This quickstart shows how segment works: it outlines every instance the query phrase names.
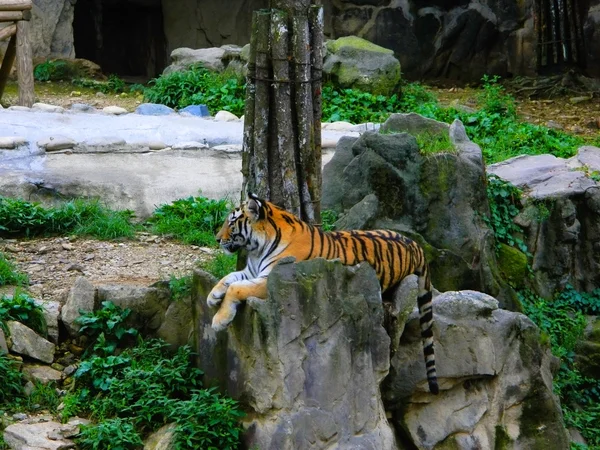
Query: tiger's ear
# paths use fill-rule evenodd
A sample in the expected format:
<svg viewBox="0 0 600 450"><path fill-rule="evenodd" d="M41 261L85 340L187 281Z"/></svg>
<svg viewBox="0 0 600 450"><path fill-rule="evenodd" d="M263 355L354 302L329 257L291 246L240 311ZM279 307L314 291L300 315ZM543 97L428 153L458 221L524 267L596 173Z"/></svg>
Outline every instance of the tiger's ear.
<svg viewBox="0 0 600 450"><path fill-rule="evenodd" d="M263 209L263 200L259 199L257 195L249 192L248 196L247 209L250 216L254 220L258 220L264 216Z"/></svg>

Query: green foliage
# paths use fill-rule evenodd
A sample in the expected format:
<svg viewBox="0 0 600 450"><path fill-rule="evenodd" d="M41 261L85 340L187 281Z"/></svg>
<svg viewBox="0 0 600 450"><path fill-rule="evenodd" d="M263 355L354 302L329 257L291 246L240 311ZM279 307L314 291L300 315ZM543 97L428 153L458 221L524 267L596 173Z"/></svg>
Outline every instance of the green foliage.
<svg viewBox="0 0 600 450"><path fill-rule="evenodd" d="M511 246L516 247L529 256L528 247L519 236L523 230L513 222L514 218L520 211L521 207L520 201L521 197L521 191L510 183L494 175L488 175L487 185L486 189L490 207L490 217L484 217L484 220L494 232L497 243L497 248L500 249L500 243L504 243Z"/></svg>
<svg viewBox="0 0 600 450"><path fill-rule="evenodd" d="M130 210L114 211L107 208L98 200L94 199L87 200L77 199L63 203L59 206L46 208L36 203L4 197L0 197L0 236L29 236L71 233L75 235L88 236L104 240L133 237L135 233L135 227L131 222L133 214Z"/></svg>
<svg viewBox="0 0 600 450"><path fill-rule="evenodd" d="M232 208L228 200L210 200L204 197L190 197L186 199L179 199L170 204L165 204L156 209L148 221L154 233L169 235L186 243L207 246L216 246L214 235L221 226Z"/></svg>
<svg viewBox="0 0 600 450"><path fill-rule="evenodd" d="M47 328L42 308L31 298L27 294L17 291L13 296L5 295L0 298L0 325L6 332L5 322L10 321L17 321L22 323L41 335L46 336Z"/></svg>
<svg viewBox="0 0 600 450"><path fill-rule="evenodd" d="M190 105L199 104L206 104L211 114L221 110L229 111L239 116L244 114L245 85L243 80L232 74L212 72L200 66L196 66L184 71L171 73L150 81L149 86L144 92L146 101L164 104L170 107L180 109Z"/></svg>
<svg viewBox="0 0 600 450"><path fill-rule="evenodd" d="M6 257L4 253L0 252L0 286L9 285L23 286L27 286L29 282L28 276L24 273L20 272L12 261Z"/></svg>
<svg viewBox="0 0 600 450"><path fill-rule="evenodd" d="M189 297L191 295L192 281L192 275L187 275L180 277L171 276L169 280L169 287L171 294L171 298L176 301Z"/></svg>
<svg viewBox="0 0 600 450"><path fill-rule="evenodd" d="M518 293L525 312L540 328L549 339L553 354L561 359L561 365L559 371L554 381L554 388L561 401L564 415L567 426L577 428L588 442L589 448L600 448L600 380L584 377L578 369L575 363L575 347L582 338L587 322L584 314L597 313L600 309L600 292L597 290L590 294L578 292L568 285L562 292L556 293L552 300L545 300L526 290Z"/></svg>
<svg viewBox="0 0 600 450"><path fill-rule="evenodd" d="M334 230L334 223L339 219L339 215L336 211L332 210L322 210L321 213L322 230L326 232Z"/></svg>
<svg viewBox="0 0 600 450"><path fill-rule="evenodd" d="M66 80L77 76L77 71L76 67L63 60L49 60L35 66L34 71L34 76L35 80L40 82Z"/></svg>
<svg viewBox="0 0 600 450"><path fill-rule="evenodd" d="M57 408L61 402L57 389L54 383L43 384L39 381L35 381L33 391L28 395L17 399L13 399L15 409L24 410L33 413L43 410L48 411L53 414L57 412Z"/></svg>
<svg viewBox="0 0 600 450"><path fill-rule="evenodd" d="M0 389L0 405L14 401L15 398L23 396L23 389L24 381L23 376L18 367L13 360L8 359L6 355L0 354L0 380L2 380L2 389Z"/></svg>
<svg viewBox="0 0 600 450"><path fill-rule="evenodd" d="M140 449L144 447L141 437L136 431L134 425L130 423L127 419L114 418L108 419L98 424L83 426L77 440L78 447L84 450L103 450L107 449L116 450Z"/></svg>
<svg viewBox="0 0 600 450"><path fill-rule="evenodd" d="M190 365L191 353L189 347L180 347L173 356L167 352L167 344L159 340L146 340L135 347L124 350L119 356L95 356L83 362L75 376L78 383L85 383L87 387L67 396L64 401L63 422L76 413L89 413L99 424L84 428L77 442L82 448L109 448L101 446L93 447L95 441L121 443L122 447L111 448L137 448L138 442L136 438L171 422L176 424L175 432L176 448L184 449L211 448L237 448L241 430L239 420L242 415L233 400L222 397L210 390L202 390L200 380L202 372ZM123 428L124 423L131 424L129 428Z"/></svg>
<svg viewBox="0 0 600 450"><path fill-rule="evenodd" d="M237 255L233 255L227 254L221 251L216 253L215 257L202 262L199 265L200 268L220 279L232 272L236 270Z"/></svg>
<svg viewBox="0 0 600 450"><path fill-rule="evenodd" d="M355 89L342 89L329 85L325 85L322 90L322 113L323 121L329 122L340 121L347 121L352 123L379 122L385 121L390 114L394 112L398 112L400 103L399 97L395 94L391 96L377 95Z"/></svg>
<svg viewBox="0 0 600 450"><path fill-rule="evenodd" d="M415 136L419 149L422 154L456 153L456 150L451 142L448 133L422 133Z"/></svg>
<svg viewBox="0 0 600 450"><path fill-rule="evenodd" d="M101 92L105 94L115 94L127 91L126 90L126 85L125 81L116 75L110 74L107 81L100 81L87 78L77 78L72 80L72 84L78 87L92 89Z"/></svg>
<svg viewBox="0 0 600 450"><path fill-rule="evenodd" d="M94 353L105 355L112 355L118 346L121 346L132 338L138 336L138 331L127 326L126 321L132 310L128 309L123 309L110 301L104 301L100 309L93 312L83 313L74 321L81 326L79 332L81 334L87 334L90 338Z"/></svg>

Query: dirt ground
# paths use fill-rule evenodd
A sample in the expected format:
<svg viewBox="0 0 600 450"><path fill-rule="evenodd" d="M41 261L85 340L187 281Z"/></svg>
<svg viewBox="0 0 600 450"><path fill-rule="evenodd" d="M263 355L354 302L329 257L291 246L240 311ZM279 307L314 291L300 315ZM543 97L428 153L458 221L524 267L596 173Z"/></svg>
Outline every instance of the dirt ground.
<svg viewBox="0 0 600 450"><path fill-rule="evenodd" d="M158 281L191 274L194 267L211 257L216 249L178 243L152 235L139 233L134 241L110 242L88 239L61 237L36 239L4 240L0 239L0 250L14 262L20 270L29 276L30 284L29 290L34 297L43 300L64 301L66 295L77 277L85 276L93 283L119 283L148 286Z"/></svg>

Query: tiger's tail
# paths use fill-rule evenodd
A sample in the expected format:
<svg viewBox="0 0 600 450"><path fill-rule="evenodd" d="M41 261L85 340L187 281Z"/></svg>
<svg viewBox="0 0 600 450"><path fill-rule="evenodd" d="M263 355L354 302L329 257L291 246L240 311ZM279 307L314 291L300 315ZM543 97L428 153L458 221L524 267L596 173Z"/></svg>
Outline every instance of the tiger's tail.
<svg viewBox="0 0 600 450"><path fill-rule="evenodd" d="M437 378L433 339L433 329L432 294L430 278L427 264L425 261L419 272L416 273L418 277L418 306L420 317L420 323L422 342L428 383L431 394L439 394L439 388Z"/></svg>

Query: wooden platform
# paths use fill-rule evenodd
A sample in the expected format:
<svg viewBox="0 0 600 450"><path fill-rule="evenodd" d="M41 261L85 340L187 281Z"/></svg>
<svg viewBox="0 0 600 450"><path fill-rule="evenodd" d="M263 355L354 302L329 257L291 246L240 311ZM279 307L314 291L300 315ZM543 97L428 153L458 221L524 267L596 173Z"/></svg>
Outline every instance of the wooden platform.
<svg viewBox="0 0 600 450"><path fill-rule="evenodd" d="M22 106L31 106L34 101L34 86L31 43L29 30L30 24L32 4L31 0L0 0L0 40L10 39L0 69L0 101L11 69L16 59L16 65L19 91L18 104Z"/></svg>

